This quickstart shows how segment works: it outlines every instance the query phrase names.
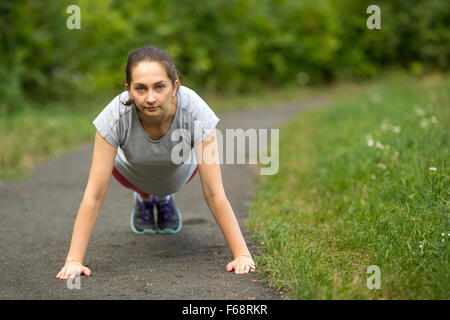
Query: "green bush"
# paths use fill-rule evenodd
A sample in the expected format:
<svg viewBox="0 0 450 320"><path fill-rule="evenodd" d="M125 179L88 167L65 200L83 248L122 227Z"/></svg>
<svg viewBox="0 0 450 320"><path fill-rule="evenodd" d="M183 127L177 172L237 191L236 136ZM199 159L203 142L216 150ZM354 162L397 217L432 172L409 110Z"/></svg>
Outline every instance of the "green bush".
<svg viewBox="0 0 450 320"><path fill-rule="evenodd" d="M71 102L74 94L91 94L102 90L121 89L124 81L123 68L129 52L144 45L151 44L167 50L174 59L181 75L182 82L199 90L244 92L265 87L281 87L287 83L316 84L341 79L374 77L386 66L401 66L418 75L436 69L446 70L448 66L449 33L445 23L449 18L449 2L437 0L419 0L412 3L408 0L377 1L381 11L381 30L369 30L366 26L367 14L366 9L373 1L348 0L336 1L240 0L199 2L194 0L162 1L137 0L132 2L81 0L75 2L81 8L81 30L69 30L66 26L66 8L74 3L70 0L56 1L19 0L0 3L0 97L0 112L11 112L19 109L29 101L38 102L43 105L56 99Z"/></svg>

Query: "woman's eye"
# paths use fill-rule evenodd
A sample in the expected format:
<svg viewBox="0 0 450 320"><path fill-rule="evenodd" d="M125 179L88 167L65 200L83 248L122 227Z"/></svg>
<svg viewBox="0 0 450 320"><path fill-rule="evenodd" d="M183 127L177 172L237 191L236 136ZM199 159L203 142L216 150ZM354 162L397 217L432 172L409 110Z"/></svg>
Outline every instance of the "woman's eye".
<svg viewBox="0 0 450 320"><path fill-rule="evenodd" d="M159 89L160 89L164 88L164 85L158 85L154 88Z"/></svg>
<svg viewBox="0 0 450 320"><path fill-rule="evenodd" d="M146 89L143 87L139 87L135 90L140 91L142 91Z"/></svg>

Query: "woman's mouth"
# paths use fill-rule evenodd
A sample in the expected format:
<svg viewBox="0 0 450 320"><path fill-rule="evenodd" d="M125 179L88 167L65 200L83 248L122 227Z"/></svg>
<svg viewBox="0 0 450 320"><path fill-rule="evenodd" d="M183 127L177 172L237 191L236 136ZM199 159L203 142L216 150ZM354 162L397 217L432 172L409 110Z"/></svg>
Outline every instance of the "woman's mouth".
<svg viewBox="0 0 450 320"><path fill-rule="evenodd" d="M156 106L152 106L154 107L145 107L143 108L149 111L154 111L158 109L158 107Z"/></svg>

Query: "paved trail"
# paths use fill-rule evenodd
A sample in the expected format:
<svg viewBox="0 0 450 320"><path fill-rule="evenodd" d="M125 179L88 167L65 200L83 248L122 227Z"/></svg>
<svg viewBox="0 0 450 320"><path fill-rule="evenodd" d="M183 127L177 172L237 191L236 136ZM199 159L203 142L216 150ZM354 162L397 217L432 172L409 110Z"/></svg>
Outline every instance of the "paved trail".
<svg viewBox="0 0 450 320"><path fill-rule="evenodd" d="M73 152L67 152L32 170L32 178L14 182L0 181L0 299L219 299L287 299L265 283L256 273L243 275L225 272L226 264L232 260L232 255L220 230L203 199L199 175L175 195L175 200L183 216L183 227L180 233L175 235L135 235L128 224L133 203L131 191L124 188L112 177L106 198L90 239L84 263L93 270L90 277L81 276L81 290L68 289L65 281L54 278L64 262L70 242L73 225L86 186L92 155L92 144L88 144ZM324 106L327 102L324 98L270 109L238 111L221 114L218 128L225 134L225 128L276 128L306 108ZM239 221L245 237L249 238L243 222L247 214L246 204L253 198L255 166L222 164L221 168L226 194ZM247 241L251 252L255 252L256 247Z"/></svg>

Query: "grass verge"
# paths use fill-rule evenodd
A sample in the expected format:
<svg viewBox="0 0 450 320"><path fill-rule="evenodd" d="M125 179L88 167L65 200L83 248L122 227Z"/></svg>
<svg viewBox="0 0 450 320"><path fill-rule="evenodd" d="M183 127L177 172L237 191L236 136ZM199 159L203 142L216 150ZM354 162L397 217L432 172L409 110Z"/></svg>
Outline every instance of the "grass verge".
<svg viewBox="0 0 450 320"><path fill-rule="evenodd" d="M306 111L280 129L279 151L280 155L280 169L276 175L258 177L258 190L249 208L249 219L246 223L260 247L256 259L259 271L266 280L280 289L286 289L292 299L449 299L450 286L448 265L450 241L448 151L450 112L450 76L432 76L421 80L406 78L383 82L380 86L350 99L339 100L326 108ZM380 289L369 289L367 268L373 264L380 268Z"/></svg>
<svg viewBox="0 0 450 320"><path fill-rule="evenodd" d="M104 103L100 97L89 100L79 100L75 103L69 105L58 103L42 106L28 105L21 111L0 117L0 134L2 138L0 146L2 150L0 157L0 179L9 180L23 179L29 177L30 171L37 165L64 151L76 148L81 144L93 140L95 129L91 123L101 109L88 107L97 103Z"/></svg>

